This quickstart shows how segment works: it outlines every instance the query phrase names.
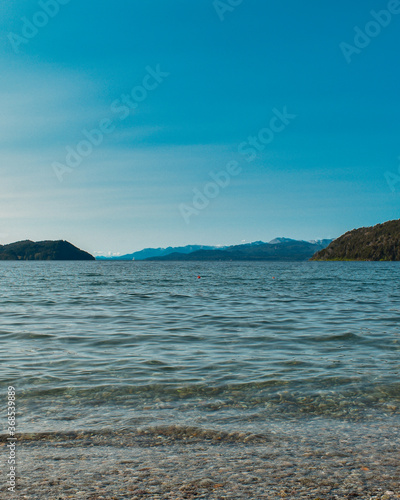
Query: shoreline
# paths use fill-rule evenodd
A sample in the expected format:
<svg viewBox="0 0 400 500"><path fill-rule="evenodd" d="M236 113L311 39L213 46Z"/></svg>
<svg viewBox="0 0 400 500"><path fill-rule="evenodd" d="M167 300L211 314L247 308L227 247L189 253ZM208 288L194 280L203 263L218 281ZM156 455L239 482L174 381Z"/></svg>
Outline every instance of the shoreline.
<svg viewBox="0 0 400 500"><path fill-rule="evenodd" d="M345 424L341 428L330 428L327 421L326 426L313 430L312 422L308 427L292 425L290 432L259 435L237 432L233 433L179 426L157 427L135 432L128 430L121 431L23 434L17 437L17 493L20 500L61 500L80 498L90 500L119 499L179 500L188 499L228 500L237 499L279 499L338 500L352 499L369 500L390 500L400 498L399 446L399 429L392 425L376 427L372 424ZM10 498L9 492L0 493L0 499ZM2 439L3 454L5 444Z"/></svg>

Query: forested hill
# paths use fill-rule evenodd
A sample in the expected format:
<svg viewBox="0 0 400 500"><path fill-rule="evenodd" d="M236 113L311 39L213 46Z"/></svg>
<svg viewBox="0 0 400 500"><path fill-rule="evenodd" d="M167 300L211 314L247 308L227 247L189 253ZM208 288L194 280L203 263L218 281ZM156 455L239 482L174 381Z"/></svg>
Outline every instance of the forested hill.
<svg viewBox="0 0 400 500"><path fill-rule="evenodd" d="M70 243L62 240L54 241L47 241L35 242L28 240L5 245L0 245L0 260L95 260L93 256L86 252L81 250Z"/></svg>
<svg viewBox="0 0 400 500"><path fill-rule="evenodd" d="M318 260L322 261L335 260L376 261L400 261L400 220L393 220L371 227L364 227L347 232L343 235L336 239L326 248L316 253L311 260Z"/></svg>

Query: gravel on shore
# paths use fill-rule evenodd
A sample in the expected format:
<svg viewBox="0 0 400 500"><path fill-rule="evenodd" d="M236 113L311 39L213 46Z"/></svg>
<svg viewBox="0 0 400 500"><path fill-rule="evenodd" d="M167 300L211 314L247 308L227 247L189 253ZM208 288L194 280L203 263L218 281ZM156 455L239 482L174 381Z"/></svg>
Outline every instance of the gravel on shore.
<svg viewBox="0 0 400 500"><path fill-rule="evenodd" d="M261 435L175 426L125 431L26 434L18 436L17 445L17 493L7 492L4 480L0 499L41 500L65 500L69 499L110 500L138 499L167 500L201 499L208 500L306 499L311 500L385 500L400 499L399 431L391 425L377 427L360 425L356 427L344 426L340 429L327 425L314 430L312 424L305 428L293 426L290 432L272 432ZM6 451L6 437L2 436L0 444L4 462Z"/></svg>

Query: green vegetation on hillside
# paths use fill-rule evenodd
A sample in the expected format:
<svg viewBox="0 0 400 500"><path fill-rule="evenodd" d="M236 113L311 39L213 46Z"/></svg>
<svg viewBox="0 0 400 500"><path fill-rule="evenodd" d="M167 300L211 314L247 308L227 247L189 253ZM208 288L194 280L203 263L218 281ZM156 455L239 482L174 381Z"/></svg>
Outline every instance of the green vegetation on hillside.
<svg viewBox="0 0 400 500"><path fill-rule="evenodd" d="M326 248L316 253L311 260L330 261L338 260L365 261L400 261L400 220L394 220L371 227L365 227L353 230L346 233L335 240Z"/></svg>
<svg viewBox="0 0 400 500"><path fill-rule="evenodd" d="M2 246L0 246L0 260L95 260L93 256L86 252L79 249L67 241L49 241L33 242L28 240L18 242Z"/></svg>

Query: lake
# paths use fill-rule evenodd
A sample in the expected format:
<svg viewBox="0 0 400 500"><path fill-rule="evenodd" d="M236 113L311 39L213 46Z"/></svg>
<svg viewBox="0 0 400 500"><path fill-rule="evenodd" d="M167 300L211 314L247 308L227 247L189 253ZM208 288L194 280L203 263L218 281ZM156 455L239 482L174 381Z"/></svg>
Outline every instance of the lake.
<svg viewBox="0 0 400 500"><path fill-rule="evenodd" d="M310 419L342 422L399 420L400 396L400 264L368 262L306 262L302 263L268 262L1 262L0 313L1 384L5 395L10 384L17 390L18 432L42 432L88 430L101 432L108 429L144 429L152 426L175 425L232 431L246 431L262 434L267 427Z"/></svg>

